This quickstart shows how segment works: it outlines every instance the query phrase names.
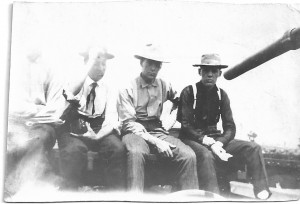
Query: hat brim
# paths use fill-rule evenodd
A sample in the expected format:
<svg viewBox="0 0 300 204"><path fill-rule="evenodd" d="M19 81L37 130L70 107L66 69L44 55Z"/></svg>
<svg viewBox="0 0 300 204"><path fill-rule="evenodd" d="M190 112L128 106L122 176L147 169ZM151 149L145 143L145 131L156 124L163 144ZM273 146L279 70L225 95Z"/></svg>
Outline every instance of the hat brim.
<svg viewBox="0 0 300 204"><path fill-rule="evenodd" d="M134 55L135 58L140 59L148 59L164 63L171 63L161 58L154 57L141 55Z"/></svg>
<svg viewBox="0 0 300 204"><path fill-rule="evenodd" d="M113 59L115 56L109 53L105 53L101 55L106 59ZM89 52L81 52L78 54L86 59L88 59L89 54L87 53Z"/></svg>
<svg viewBox="0 0 300 204"><path fill-rule="evenodd" d="M201 64L194 64L193 67L212 67L210 68L216 67L221 69L224 68L228 68L228 65L215 65Z"/></svg>
<svg viewBox="0 0 300 204"><path fill-rule="evenodd" d="M104 56L106 59L113 59L115 56L109 53L105 53Z"/></svg>

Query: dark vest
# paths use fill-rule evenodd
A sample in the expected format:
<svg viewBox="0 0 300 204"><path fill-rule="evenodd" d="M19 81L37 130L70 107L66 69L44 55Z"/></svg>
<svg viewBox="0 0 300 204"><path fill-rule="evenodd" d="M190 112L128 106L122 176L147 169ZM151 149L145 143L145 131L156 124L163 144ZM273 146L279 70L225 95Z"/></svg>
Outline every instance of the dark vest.
<svg viewBox="0 0 300 204"><path fill-rule="evenodd" d="M202 129L206 129L210 126L216 126L219 121L221 113L222 92L224 91L220 89L216 86L211 89L213 90L207 91L204 86L200 81L196 85L197 90L195 104L196 102L196 106L194 110L194 116L196 128ZM217 92L220 91L220 93Z"/></svg>

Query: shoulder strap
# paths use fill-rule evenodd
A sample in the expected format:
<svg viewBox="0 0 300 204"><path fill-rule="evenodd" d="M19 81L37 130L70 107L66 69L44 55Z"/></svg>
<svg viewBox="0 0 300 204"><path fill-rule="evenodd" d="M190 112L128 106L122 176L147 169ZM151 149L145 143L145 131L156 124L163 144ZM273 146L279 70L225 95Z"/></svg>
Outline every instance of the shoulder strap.
<svg viewBox="0 0 300 204"><path fill-rule="evenodd" d="M137 94L138 96L137 85L138 87L137 83L137 79L136 79L131 82L133 93L133 104L136 109L137 105L138 101L137 102L138 99Z"/></svg>
<svg viewBox="0 0 300 204"><path fill-rule="evenodd" d="M165 99L164 97L166 96L166 90L164 86L164 81L163 83L162 79L157 79L159 84L160 84L161 88L162 88L161 93L161 97L163 101L163 104Z"/></svg>

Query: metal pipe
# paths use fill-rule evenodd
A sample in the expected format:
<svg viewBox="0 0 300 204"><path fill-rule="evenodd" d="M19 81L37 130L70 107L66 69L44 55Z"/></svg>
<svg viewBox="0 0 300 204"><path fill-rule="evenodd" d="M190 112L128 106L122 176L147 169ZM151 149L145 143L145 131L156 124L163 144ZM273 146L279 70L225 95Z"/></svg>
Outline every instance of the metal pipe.
<svg viewBox="0 0 300 204"><path fill-rule="evenodd" d="M300 48L300 27L298 28L294 28L290 30L285 32L283 36L281 38L270 45L266 47L260 51L249 57L240 63L231 68L227 71L224 74L224 78L228 80L229 80L233 79L258 66L290 50L295 50Z"/></svg>

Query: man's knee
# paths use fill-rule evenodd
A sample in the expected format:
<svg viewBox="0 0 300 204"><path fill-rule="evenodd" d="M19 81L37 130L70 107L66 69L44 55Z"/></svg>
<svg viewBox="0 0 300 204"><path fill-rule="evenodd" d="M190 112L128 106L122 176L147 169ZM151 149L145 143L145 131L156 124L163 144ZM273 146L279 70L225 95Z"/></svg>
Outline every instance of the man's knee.
<svg viewBox="0 0 300 204"><path fill-rule="evenodd" d="M258 144L254 142L249 142L247 143L249 151L255 153L255 154L259 154L262 150L261 146Z"/></svg>
<svg viewBox="0 0 300 204"><path fill-rule="evenodd" d="M141 151L139 150L141 149L127 149L127 155L133 158L141 158L145 157L143 155L145 154Z"/></svg>
<svg viewBox="0 0 300 204"><path fill-rule="evenodd" d="M134 144L134 145L142 142L142 138L134 134L131 133L124 135L122 138L123 143L127 145L125 146L129 146L133 144Z"/></svg>
<svg viewBox="0 0 300 204"><path fill-rule="evenodd" d="M206 148L204 146L203 148L195 150L197 159L198 164L199 163L204 163L202 162L209 163L213 163L215 160L215 158L212 152Z"/></svg>
<svg viewBox="0 0 300 204"><path fill-rule="evenodd" d="M114 142L112 145L112 150L114 155L117 155L123 157L125 155L126 155L127 152L125 144L120 141L118 142Z"/></svg>
<svg viewBox="0 0 300 204"><path fill-rule="evenodd" d="M261 146L258 144L254 142L251 142L252 146L252 148L256 151L260 151L261 150Z"/></svg>
<svg viewBox="0 0 300 204"><path fill-rule="evenodd" d="M125 145L125 146L127 150L128 154L139 156L140 155L144 155L149 153L149 147L145 140L139 136L138 136L134 134L128 134L124 136L122 140Z"/></svg>
<svg viewBox="0 0 300 204"><path fill-rule="evenodd" d="M196 155L194 151L190 148L188 146L184 148L180 148L179 150L179 154L177 155L177 159L182 160L180 161L184 161L188 163L192 163L196 164Z"/></svg>
<svg viewBox="0 0 300 204"><path fill-rule="evenodd" d="M56 140L56 135L55 131L53 127L49 125L43 124L44 125L39 125L32 127L29 133L33 139L32 138L31 147L34 149L39 149L40 146L46 150L48 150L52 149L55 144Z"/></svg>
<svg viewBox="0 0 300 204"><path fill-rule="evenodd" d="M60 149L60 155L63 157L70 156L78 158L87 157L88 149L85 145L76 143L71 143L65 146L65 147Z"/></svg>

